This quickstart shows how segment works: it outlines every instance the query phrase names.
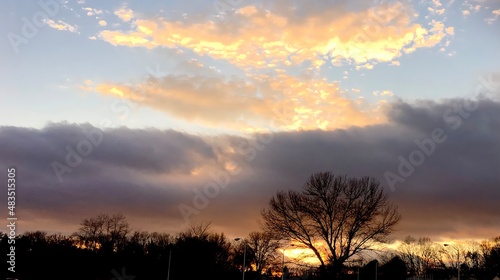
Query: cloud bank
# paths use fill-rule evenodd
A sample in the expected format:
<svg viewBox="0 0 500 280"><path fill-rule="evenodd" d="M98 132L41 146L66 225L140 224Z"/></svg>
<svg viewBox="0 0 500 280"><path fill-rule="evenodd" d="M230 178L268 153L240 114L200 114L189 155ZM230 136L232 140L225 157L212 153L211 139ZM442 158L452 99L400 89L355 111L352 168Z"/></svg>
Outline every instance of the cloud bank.
<svg viewBox="0 0 500 280"><path fill-rule="evenodd" d="M351 176L372 176L379 179L401 211L403 219L394 238L401 238L408 234L429 236L434 239L457 238L489 238L497 235L500 224L500 103L489 99L474 100L452 99L440 102L422 101L412 104L401 101L390 103L386 114L388 123L330 131L303 131L254 134L250 137L224 135L214 136L191 135L174 131L116 128L102 131L102 139L71 171L64 174L61 183L52 169L55 161L67 166L68 147L78 153L78 145L87 138L85 132L97 129L89 125L61 123L49 125L42 129L0 127L0 169L16 166L18 178L17 200L21 231L38 229L59 232L72 232L81 219L100 213L122 212L136 228L175 232L186 228L185 220L179 209L179 204L193 207L199 211L190 216L191 221L213 221L215 228L238 236L256 229L260 211L277 190L299 188L311 173L328 170ZM389 171L397 175L401 157L409 160L410 153L420 148L415 142L430 138L435 129L442 129L447 141L436 143L435 148L411 174L390 188L384 174ZM218 190L206 193L205 186L218 180L225 182ZM193 198L205 196L208 203L197 209ZM6 172L1 172L1 180L6 181ZM475 110L464 111L456 108L471 108Z"/></svg>

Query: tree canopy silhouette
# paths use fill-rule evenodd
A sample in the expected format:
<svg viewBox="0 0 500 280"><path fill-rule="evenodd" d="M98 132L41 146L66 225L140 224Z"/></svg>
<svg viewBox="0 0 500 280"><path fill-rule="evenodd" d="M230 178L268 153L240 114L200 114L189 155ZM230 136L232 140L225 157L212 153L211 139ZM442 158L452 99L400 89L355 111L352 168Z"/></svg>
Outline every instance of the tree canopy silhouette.
<svg viewBox="0 0 500 280"><path fill-rule="evenodd" d="M85 219L81 222L79 230L73 234L85 247L94 250L101 248L106 251L115 251L121 249L125 245L126 238L130 231L130 227L125 217L121 214L115 214L111 216L106 214L101 214L96 217Z"/></svg>
<svg viewBox="0 0 500 280"><path fill-rule="evenodd" d="M349 178L345 176L336 176L331 172L314 173L307 181L300 192L291 190L287 192L279 191L269 202L268 208L263 210L264 228L279 238L289 239L302 244L313 251L322 267L328 266L337 274L345 261L354 255L370 248L373 241L380 242L386 241L387 236L394 231L395 226L401 218L395 206L389 202L388 197L375 179L367 177L359 178Z"/></svg>

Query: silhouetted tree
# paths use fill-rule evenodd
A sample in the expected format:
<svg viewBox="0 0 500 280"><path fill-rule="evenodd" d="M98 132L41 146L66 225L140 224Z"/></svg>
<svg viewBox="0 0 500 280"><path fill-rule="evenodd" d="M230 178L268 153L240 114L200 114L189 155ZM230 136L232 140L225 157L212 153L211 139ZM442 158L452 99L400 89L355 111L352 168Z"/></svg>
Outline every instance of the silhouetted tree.
<svg viewBox="0 0 500 280"><path fill-rule="evenodd" d="M278 261L279 257L277 249L280 247L279 241L272 238L270 234L263 232L258 232L254 231L249 234L250 235L235 246L234 259L234 263L241 269L243 265L243 259L246 251L245 266L245 270L249 273L254 272L255 279L262 279L262 275L265 270L272 267L272 265Z"/></svg>
<svg viewBox="0 0 500 280"><path fill-rule="evenodd" d="M230 252L231 246L228 240L223 233L219 234L209 232L209 228L210 224L202 224L193 227L189 230L180 234L177 239L174 247L172 250L172 263L171 261L172 270L171 275L172 279L227 279L231 268L230 257Z"/></svg>
<svg viewBox="0 0 500 280"><path fill-rule="evenodd" d="M257 275L261 275L263 271L279 258L277 250L280 246L279 241L273 239L269 233L261 232L251 232L248 237L247 242L248 245L253 252L253 263L256 269Z"/></svg>
<svg viewBox="0 0 500 280"><path fill-rule="evenodd" d="M486 252L485 257L485 269L486 277L487 279L491 279L496 276L500 277L500 236L495 238L494 238L492 242L490 242L489 250Z"/></svg>
<svg viewBox="0 0 500 280"><path fill-rule="evenodd" d="M440 267L444 267L444 263L442 260L442 255L443 249L442 245L433 243L429 237L421 237L417 239L411 236L407 236L403 242L398 248L398 253L400 257L405 263L411 276L422 275L427 273L429 269L434 269Z"/></svg>
<svg viewBox="0 0 500 280"><path fill-rule="evenodd" d="M172 247L175 243L175 239L174 236L170 235L171 234L154 232L148 235L148 242L146 246L146 251L148 255L156 257L160 257L163 253L164 256Z"/></svg>
<svg viewBox="0 0 500 280"><path fill-rule="evenodd" d="M101 214L96 217L82 220L80 229L73 234L81 244L82 244L87 248L94 251L98 249L107 252L115 252L123 248L127 240L126 238L130 231L130 227L124 215L119 214L115 214L111 216L105 214Z"/></svg>
<svg viewBox="0 0 500 280"><path fill-rule="evenodd" d="M171 270L170 279L183 279L187 280L212 279L224 280L241 279L242 243L234 247L235 243L229 242L224 233L214 233L210 231L210 224L198 224L177 235L155 232L137 231L124 235L124 245L118 245L119 250L104 253L98 244L107 238L95 238L98 246L93 250L83 247L80 238L37 231L26 232L15 237L16 253L16 273L1 274L4 276L27 280L36 279L62 279L86 280L119 279L127 271L121 279L166 279L168 271L168 263L171 255ZM246 239L248 269L244 279L250 280L267 279L280 280L282 275L274 273L282 270L281 253L276 250L277 241L266 234L252 231ZM460 263L462 279L490 280L500 274L500 237L477 244L462 242ZM376 266L376 259L360 269L360 280L374 280L376 270L379 280L402 280L405 276L405 265L401 259L387 253L386 257L381 257L381 263ZM447 269L443 266L430 267L426 272L436 280L448 279L456 274L455 264L457 255L443 256L452 269ZM423 256L432 256L433 250L441 250L443 254L445 249L442 244L432 243L428 238L412 239L412 244L419 247L424 253L420 252L416 258L423 262ZM309 267L287 262L289 277L300 276L307 272L301 279L315 280L322 279L317 271ZM125 220L121 218L113 220L118 226L103 226L102 217L88 219L86 224L95 222L103 227L93 227L91 232L102 232L106 237L106 232L120 231ZM7 253L9 249L8 235L0 233L0 260L4 265L4 271L7 271ZM343 266L341 277L346 280L357 280L357 268ZM262 251L262 258L266 260L266 251L270 260L276 259L276 261L259 261L259 251ZM257 272L259 266L267 273ZM234 258L238 258L238 262L233 262ZM334 267L326 266L327 270ZM455 263L449 263L453 258Z"/></svg>
<svg viewBox="0 0 500 280"><path fill-rule="evenodd" d="M322 266L329 265L335 273L339 273L345 261L354 255L370 248L372 242L384 242L400 219L397 208L388 202L388 197L375 179L366 177L360 179L343 176L335 176L332 172L315 173L309 178L301 191L278 192L269 202L269 207L262 211L265 229L277 237L290 239L300 243L312 250Z"/></svg>

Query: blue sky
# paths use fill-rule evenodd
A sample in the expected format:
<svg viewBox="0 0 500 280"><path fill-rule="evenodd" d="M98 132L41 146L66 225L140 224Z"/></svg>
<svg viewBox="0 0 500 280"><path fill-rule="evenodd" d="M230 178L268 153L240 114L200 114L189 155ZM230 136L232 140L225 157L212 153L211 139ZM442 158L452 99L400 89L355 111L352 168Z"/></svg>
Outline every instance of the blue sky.
<svg viewBox="0 0 500 280"><path fill-rule="evenodd" d="M397 170L400 156L407 157L415 148L415 140L429 137L435 128L444 128L449 139L391 193L404 215L398 239L408 234L427 235L440 240L493 237L498 231L500 212L497 199L500 164L499 149L499 94L491 91L480 97L481 78L493 77L493 85L498 87L500 52L500 4L499 0L367 1L337 1L235 0L225 14L214 8L223 1L72 1L60 0L22 1L6 0L0 12L0 167L15 166L26 171L24 195L24 218L21 229L39 229L41 219L49 232L72 232L79 219L103 212L119 211L128 215L133 223L156 230L179 230L185 222L177 206L191 202L195 190L211 180L213 172L232 172L241 167L242 174L230 177L232 182L196 219L214 220L214 227L239 236L254 228L261 209L276 190L298 186L313 172L329 170L353 176L374 176L386 185L384 173ZM64 163L68 147L76 147L82 140L81 130L101 129L105 136L102 144L61 179L53 168L54 162ZM448 110L464 104L465 100L477 102L478 109L466 117L462 116L460 129L452 129L442 117ZM275 140L258 144L260 137L270 131ZM227 212L227 206L241 210ZM247 152L256 152L250 161Z"/></svg>
<svg viewBox="0 0 500 280"><path fill-rule="evenodd" d="M306 69L311 61L304 57L305 61L274 67L243 67L232 61L230 55L213 55L195 50L196 46L179 44L169 46L162 42L156 42L157 47L139 46L115 42L116 38L102 36L104 31L115 31L129 36L136 26L153 22L165 23L179 21L185 26L212 21L216 21L218 30L226 29L240 32L230 13L221 21L217 19L218 14L211 1L200 1L183 4L173 1L124 2L68 1L47 1L42 3L57 3L57 13L50 15L34 2L7 1L2 12L3 21L0 48L3 63L0 87L3 101L0 106L3 114L16 117L1 118L1 124L41 128L49 122L65 121L98 125L101 119L111 119L117 125L136 127L182 128L195 133L202 126L204 130L220 132L225 122L201 123L172 113L168 110L134 102L133 117L126 121L120 120L110 108L115 101L125 99L105 95L95 90L96 86L105 84L137 86L143 83L154 72L161 71L160 75L177 74L194 75L190 68L178 66L194 61L203 64L204 75L210 67L217 68L220 80L242 79L256 86L255 80L248 79L248 74L267 75L278 68L291 77L302 77L307 71L312 79L325 79L328 84L338 82L339 92L350 102L364 100L363 106L372 110L380 102L401 98L405 100L430 99L436 100L466 95L477 83L478 76L496 69L499 57L500 41L498 34L499 3L495 1L440 1L402 2L406 10L392 17L409 17L396 25L390 21L375 30L381 34L380 38L368 38L394 48L388 59L375 58L367 62L374 65L372 69L364 69L355 54L345 55L335 65L329 60L333 51L327 48L325 53L314 52L323 64L310 71ZM378 7L381 14L396 3L378 1L345 7L341 2L321 2L309 4L317 8L308 8L305 2L295 1L298 12L290 16L290 21L318 17L318 9L346 9L345 13L359 13ZM408 53L403 50L410 45L391 43L384 33L401 24L411 27L417 24L437 39L421 38L421 46ZM52 24L44 23L32 38L18 45L7 35L13 33L23 37L23 17L33 24L33 15L47 15ZM283 1L258 3L240 0L233 13L253 7L274 9L267 12L278 14ZM355 21L346 26L356 32L364 23ZM268 37L287 31L269 27ZM208 38L201 34L200 40L216 42L222 34ZM255 50L268 51L265 45L256 43ZM131 16L125 20L118 16L120 11ZM312 37L325 30L309 30ZM442 30L431 31L437 24L442 24ZM383 96L374 96L375 91L388 93ZM272 50L267 59L272 59L276 50ZM87 80L93 83L83 91ZM250 14L247 19L250 25L253 19ZM349 44L348 39L339 44ZM232 128L234 134L239 128ZM334 124L329 129L338 128ZM211 52L218 51L216 46Z"/></svg>

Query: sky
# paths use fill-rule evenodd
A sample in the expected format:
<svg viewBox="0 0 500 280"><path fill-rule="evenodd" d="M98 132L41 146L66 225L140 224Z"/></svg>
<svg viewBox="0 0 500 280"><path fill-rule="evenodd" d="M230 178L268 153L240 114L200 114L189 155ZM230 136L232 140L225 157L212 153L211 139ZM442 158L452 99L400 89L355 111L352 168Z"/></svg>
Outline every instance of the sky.
<svg viewBox="0 0 500 280"><path fill-rule="evenodd" d="M25 1L3 0L0 21L0 180L7 183L7 168L16 167L17 189L18 232L33 230L69 234L77 230L80 220L104 213L123 213L134 229L175 233L187 229L190 223L212 222L212 229L236 238L259 229L260 212L278 190L299 190L312 173L326 171L353 177L371 176L377 178L403 216L392 238L399 241L406 236L426 236L436 241L490 239L500 234L500 0L367 1L272 0L158 1L77 1L55 0ZM1 201L6 201L7 192L0 192Z"/></svg>

